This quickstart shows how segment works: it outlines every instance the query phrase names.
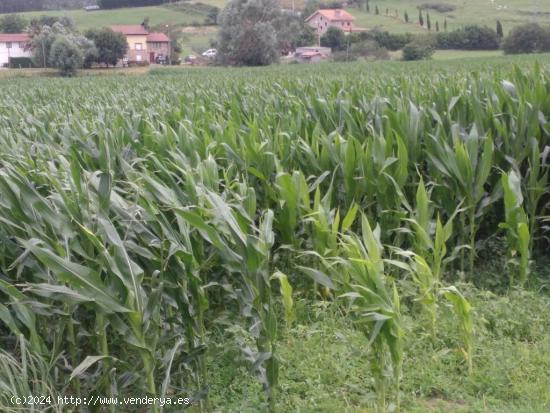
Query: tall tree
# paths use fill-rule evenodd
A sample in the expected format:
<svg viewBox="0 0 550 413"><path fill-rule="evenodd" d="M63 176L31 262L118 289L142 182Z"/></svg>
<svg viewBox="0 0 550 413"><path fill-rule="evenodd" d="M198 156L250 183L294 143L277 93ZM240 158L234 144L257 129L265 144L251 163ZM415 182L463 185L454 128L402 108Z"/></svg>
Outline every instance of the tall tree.
<svg viewBox="0 0 550 413"><path fill-rule="evenodd" d="M424 25L424 20L423 16L422 11L423 10L419 9L419 24L422 28Z"/></svg>
<svg viewBox="0 0 550 413"><path fill-rule="evenodd" d="M504 37L502 24L501 24L500 20L497 20L496 27L497 38L502 39Z"/></svg>
<svg viewBox="0 0 550 413"><path fill-rule="evenodd" d="M427 22L427 26L428 30L431 30L431 21L429 13L427 13L427 19L426 17Z"/></svg>
<svg viewBox="0 0 550 413"><path fill-rule="evenodd" d="M84 36L93 41L97 49L97 57L95 60L96 63L110 65L116 65L119 60L123 58L128 48L127 42L123 34L115 32L109 28L104 28L100 29L93 29L86 32Z"/></svg>
<svg viewBox="0 0 550 413"><path fill-rule="evenodd" d="M219 33L219 61L224 64L253 66L260 65L267 65L277 62L280 54L277 33L275 27L281 16L281 11L277 0L230 0L220 14L221 27Z"/></svg>
<svg viewBox="0 0 550 413"><path fill-rule="evenodd" d="M405 11L404 15L404 19L407 24L409 21L409 17L407 12Z"/></svg>

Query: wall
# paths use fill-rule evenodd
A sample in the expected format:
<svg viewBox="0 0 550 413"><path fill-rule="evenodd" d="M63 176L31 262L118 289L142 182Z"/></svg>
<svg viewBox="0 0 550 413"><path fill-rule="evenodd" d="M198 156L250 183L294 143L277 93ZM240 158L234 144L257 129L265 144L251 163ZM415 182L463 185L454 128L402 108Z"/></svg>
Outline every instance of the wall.
<svg viewBox="0 0 550 413"><path fill-rule="evenodd" d="M0 42L0 67L3 66L9 62L9 57L31 57L31 52L24 50L25 43L15 42L11 42L11 49L7 48L7 42Z"/></svg>

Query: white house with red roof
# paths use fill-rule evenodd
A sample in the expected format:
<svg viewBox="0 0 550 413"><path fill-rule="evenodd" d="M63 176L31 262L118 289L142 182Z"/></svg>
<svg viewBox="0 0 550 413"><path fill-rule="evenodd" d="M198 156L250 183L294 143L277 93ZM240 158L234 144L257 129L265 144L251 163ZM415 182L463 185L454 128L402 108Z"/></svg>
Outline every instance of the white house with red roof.
<svg viewBox="0 0 550 413"><path fill-rule="evenodd" d="M366 31L367 29L355 27L354 24L355 17L343 9L319 9L304 20L309 26L313 28L318 36L322 36L327 31L329 27L336 27L346 32Z"/></svg>
<svg viewBox="0 0 550 413"><path fill-rule="evenodd" d="M8 66L11 58L24 57L31 57L32 55L30 48L30 36L26 33L0 33L0 67Z"/></svg>

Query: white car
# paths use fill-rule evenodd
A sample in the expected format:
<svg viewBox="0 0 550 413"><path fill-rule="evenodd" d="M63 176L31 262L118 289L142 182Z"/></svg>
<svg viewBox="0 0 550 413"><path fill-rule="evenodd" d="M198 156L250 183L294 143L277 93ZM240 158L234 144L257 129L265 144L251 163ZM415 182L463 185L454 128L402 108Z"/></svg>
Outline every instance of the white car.
<svg viewBox="0 0 550 413"><path fill-rule="evenodd" d="M210 57L215 57L217 54L217 50L215 49L209 49L202 53L202 56L212 58Z"/></svg>

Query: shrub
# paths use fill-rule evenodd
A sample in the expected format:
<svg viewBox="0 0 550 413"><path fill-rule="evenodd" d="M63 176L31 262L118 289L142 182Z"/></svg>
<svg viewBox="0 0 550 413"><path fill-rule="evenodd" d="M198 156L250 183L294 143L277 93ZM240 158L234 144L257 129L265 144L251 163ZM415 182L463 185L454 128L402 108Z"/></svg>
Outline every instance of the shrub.
<svg viewBox="0 0 550 413"><path fill-rule="evenodd" d="M503 49L506 54L537 53L550 51L550 29L544 28L537 24L530 23L516 27L515 27L505 39L502 46Z"/></svg>
<svg viewBox="0 0 550 413"><path fill-rule="evenodd" d="M342 50L346 48L346 37L343 31L336 27L329 27L325 34L320 39L321 46L330 47L333 51L338 50Z"/></svg>
<svg viewBox="0 0 550 413"><path fill-rule="evenodd" d="M31 68L35 67L31 58L27 57L11 57L9 63L9 67L12 68Z"/></svg>
<svg viewBox="0 0 550 413"><path fill-rule="evenodd" d="M429 59L433 54L435 49L434 41L430 38L418 38L413 41L407 44L403 49L403 54L402 59L408 61Z"/></svg>
<svg viewBox="0 0 550 413"><path fill-rule="evenodd" d="M409 43L413 40L413 36L409 33L401 34L396 34L385 32L374 31L367 33L367 38L375 41L382 47L393 51L402 49L405 45Z"/></svg>
<svg viewBox="0 0 550 413"><path fill-rule="evenodd" d="M449 32L439 33L437 36L437 47L440 49L451 49L474 50L494 50L499 48L499 43L496 31L488 27L484 26L471 25Z"/></svg>
<svg viewBox="0 0 550 413"><path fill-rule="evenodd" d="M49 62L52 67L59 69L61 76L72 76L76 73L77 69L81 68L83 63L83 55L79 47L68 38L63 36L59 36L52 45L49 58Z"/></svg>
<svg viewBox="0 0 550 413"><path fill-rule="evenodd" d="M331 55L331 60L335 62L352 62L357 60L358 56L351 53L349 53L345 51L337 51Z"/></svg>
<svg viewBox="0 0 550 413"><path fill-rule="evenodd" d="M436 11L440 13L445 13L454 11L456 8L456 6L450 4L442 3L424 3L420 5L421 10L422 9L428 9Z"/></svg>
<svg viewBox="0 0 550 413"><path fill-rule="evenodd" d="M380 46L377 42L370 40L362 42L353 44L350 48L350 53L355 56L365 58L371 60L385 60L389 59L389 54L387 49Z"/></svg>

